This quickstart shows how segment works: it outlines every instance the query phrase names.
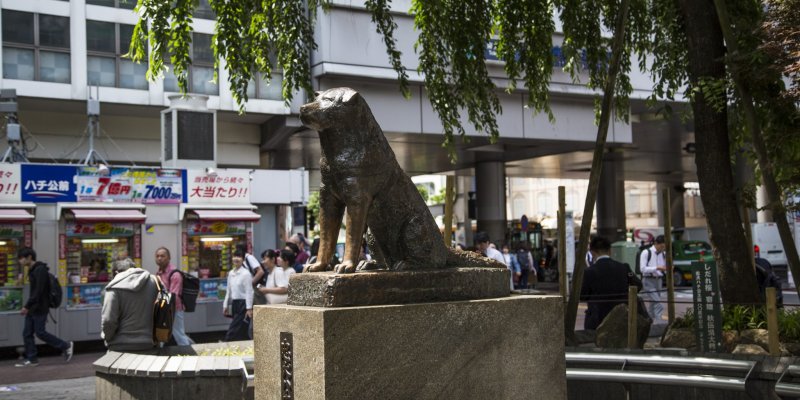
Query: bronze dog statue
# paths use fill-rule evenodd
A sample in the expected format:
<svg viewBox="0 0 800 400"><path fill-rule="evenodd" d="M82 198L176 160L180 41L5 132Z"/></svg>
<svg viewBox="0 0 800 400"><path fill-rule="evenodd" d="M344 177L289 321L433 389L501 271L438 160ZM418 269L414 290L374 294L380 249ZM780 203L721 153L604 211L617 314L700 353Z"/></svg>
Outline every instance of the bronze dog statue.
<svg viewBox="0 0 800 400"><path fill-rule="evenodd" d="M334 270L338 273L351 273L355 271L382 267L392 270L414 270L456 267L506 267L496 261L470 253L448 249L428 208L415 186L399 165L391 148L365 100L355 90L348 88L335 88L316 94L316 100L301 107L300 118L304 125L319 132L322 154L320 162L321 175L320 200L320 240L317 261L304 267L311 272ZM333 256L345 208L347 212L345 254L339 265L328 265ZM376 263L359 262L362 240L368 226L371 235L367 238Z"/></svg>

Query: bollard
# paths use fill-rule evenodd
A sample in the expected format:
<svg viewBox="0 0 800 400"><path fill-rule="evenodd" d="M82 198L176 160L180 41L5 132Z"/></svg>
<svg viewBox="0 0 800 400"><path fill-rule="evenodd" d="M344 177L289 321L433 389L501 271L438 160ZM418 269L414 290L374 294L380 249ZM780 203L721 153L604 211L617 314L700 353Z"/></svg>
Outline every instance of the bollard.
<svg viewBox="0 0 800 400"><path fill-rule="evenodd" d="M566 259L566 234L565 199L565 186L559 186L558 189L559 202L558 219L558 253L559 283L560 293L563 297L565 302L567 302L567 287L568 283Z"/></svg>
<svg viewBox="0 0 800 400"><path fill-rule="evenodd" d="M628 307L629 311L628 316L628 348L638 348L637 338L638 334L637 330L638 316L638 311L637 307L638 301L637 290L637 286L629 286L628 297Z"/></svg>
<svg viewBox="0 0 800 400"><path fill-rule="evenodd" d="M776 291L774 287L766 287L767 318L768 340L768 346L770 355L775 356L779 356L780 354L779 330L777 318Z"/></svg>
<svg viewBox="0 0 800 400"><path fill-rule="evenodd" d="M674 281L673 268L674 268L672 252L671 215L671 202L669 189L664 189L662 193L662 199L664 220L666 264L667 268L665 272L666 277L667 297L667 301L668 321L670 325L675 321L675 302Z"/></svg>

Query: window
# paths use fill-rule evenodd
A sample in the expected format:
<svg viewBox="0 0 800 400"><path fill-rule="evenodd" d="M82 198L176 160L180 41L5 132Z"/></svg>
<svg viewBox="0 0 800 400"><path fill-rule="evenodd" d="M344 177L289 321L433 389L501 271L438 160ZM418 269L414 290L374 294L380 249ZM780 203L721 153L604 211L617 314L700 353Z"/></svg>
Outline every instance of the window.
<svg viewBox="0 0 800 400"><path fill-rule="evenodd" d="M122 57L128 53L134 26L130 25L87 20L87 66L88 84L93 85L148 90L148 83L145 76L147 68L147 63L135 63L131 60Z"/></svg>
<svg viewBox="0 0 800 400"><path fill-rule="evenodd" d="M34 80L63 83L71 82L70 47L70 27L69 18L42 14L38 14L9 10L2 10L3 59L3 78L11 79Z"/></svg>
<svg viewBox="0 0 800 400"><path fill-rule="evenodd" d="M249 81L247 93L249 99L256 98L256 99L283 100L281 91L283 75L281 71L276 67L274 67L270 76L260 72L254 72L254 77ZM272 54L270 61L272 65L276 66L277 62L276 57ZM433 195L433 190L429 191Z"/></svg>
<svg viewBox="0 0 800 400"><path fill-rule="evenodd" d="M192 63L189 67L188 75L188 92L202 94L215 95L219 95L219 88L217 83L211 81L214 77L214 59L213 50L211 47L212 35L205 34L193 33L192 42L190 45L190 52ZM164 88L166 91L177 92L179 91L177 79L174 74L171 66L169 66L170 71L165 73ZM167 57L165 54L165 63Z"/></svg>
<svg viewBox="0 0 800 400"><path fill-rule="evenodd" d="M208 19L212 20L216 19L216 15L209 3L209 0L199 0L194 11L193 16L195 18Z"/></svg>
<svg viewBox="0 0 800 400"><path fill-rule="evenodd" d="M249 81L247 92L248 98L276 100L283 100L281 91L283 75L279 72L273 71L269 78L264 74L260 72L256 72L254 78Z"/></svg>
<svg viewBox="0 0 800 400"><path fill-rule="evenodd" d="M87 0L86 3L90 5L95 5L128 9L134 9L138 0Z"/></svg>

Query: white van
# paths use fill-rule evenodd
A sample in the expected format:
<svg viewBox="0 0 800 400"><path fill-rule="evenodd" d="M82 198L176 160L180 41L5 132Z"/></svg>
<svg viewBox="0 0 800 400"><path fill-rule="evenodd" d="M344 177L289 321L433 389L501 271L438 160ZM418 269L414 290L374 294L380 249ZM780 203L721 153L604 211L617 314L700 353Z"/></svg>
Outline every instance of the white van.
<svg viewBox="0 0 800 400"><path fill-rule="evenodd" d="M773 266L788 266L787 258L781 240L776 223L771 222L765 223L751 223L754 248L756 251L756 255L767 260Z"/></svg>

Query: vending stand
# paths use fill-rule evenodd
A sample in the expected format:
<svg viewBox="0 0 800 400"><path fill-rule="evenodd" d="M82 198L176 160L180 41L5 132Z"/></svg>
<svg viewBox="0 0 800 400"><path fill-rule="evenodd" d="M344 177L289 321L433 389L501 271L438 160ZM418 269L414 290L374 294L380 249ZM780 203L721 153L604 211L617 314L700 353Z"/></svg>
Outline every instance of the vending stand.
<svg viewBox="0 0 800 400"><path fill-rule="evenodd" d="M102 306L102 295L104 288L115 272L112 268L114 261L129 257L138 261L137 265L141 266L141 225L145 220L145 215L138 209L69 208L64 211L63 233L59 233L59 264L64 266L67 279L67 309L76 309L98 307Z"/></svg>
<svg viewBox="0 0 800 400"><path fill-rule="evenodd" d="M24 284L27 280L27 271L21 269L17 263L17 252L21 247L32 246L32 223L34 216L26 207L32 208L33 205L6 205L0 211L0 313L17 313L21 310L22 306ZM4 208L9 206L18 208Z"/></svg>

